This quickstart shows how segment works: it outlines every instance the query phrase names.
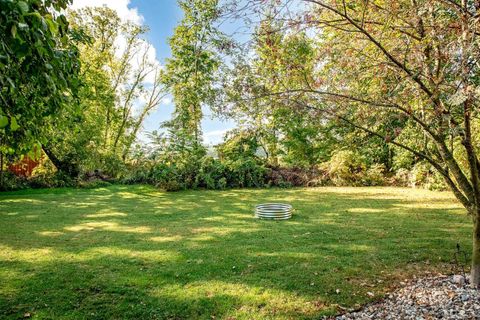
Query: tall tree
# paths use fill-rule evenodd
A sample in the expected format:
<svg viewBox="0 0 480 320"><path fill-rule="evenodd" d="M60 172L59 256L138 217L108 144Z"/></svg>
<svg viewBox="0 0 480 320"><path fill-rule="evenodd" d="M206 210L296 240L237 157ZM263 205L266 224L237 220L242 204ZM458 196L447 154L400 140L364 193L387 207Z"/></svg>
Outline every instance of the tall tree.
<svg viewBox="0 0 480 320"><path fill-rule="evenodd" d="M75 133L67 136L51 132L52 140L48 149L51 158L57 158L57 164L61 162L82 165L88 170L102 168L114 175L118 164L128 160L129 153L146 116L157 106L166 94L160 82L160 67L155 61L149 44L143 39L146 29L130 21L122 21L114 11L106 7L91 7L68 13L73 27L81 30L93 40L88 43L79 45L80 56L82 63L80 76L84 84L79 93L81 112L76 114L66 112L61 115L70 132Z"/></svg>
<svg viewBox="0 0 480 320"><path fill-rule="evenodd" d="M219 64L215 49L220 34L213 24L218 17L218 0L179 0L178 3L184 13L183 19L175 29L174 34L169 41L172 53L172 57L167 60L165 72L162 77L164 83L170 90L173 96L175 105L174 119L167 125L174 128L185 145L191 141L195 147L199 147L201 140L201 121L203 116L202 107L211 99L216 72Z"/></svg>

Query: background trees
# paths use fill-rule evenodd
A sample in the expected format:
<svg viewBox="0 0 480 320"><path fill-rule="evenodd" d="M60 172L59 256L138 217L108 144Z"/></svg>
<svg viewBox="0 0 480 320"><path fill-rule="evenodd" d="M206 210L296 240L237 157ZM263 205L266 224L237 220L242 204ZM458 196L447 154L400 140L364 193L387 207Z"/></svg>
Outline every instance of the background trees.
<svg viewBox="0 0 480 320"><path fill-rule="evenodd" d="M100 169L112 176L117 175L129 156L145 117L157 106L166 94L160 82L160 66L156 61L150 45L142 38L147 29L128 21L122 21L113 10L105 7L88 8L69 13L73 28L81 30L92 40L88 43L79 45L80 59L83 66L79 75L83 85L78 94L82 112L78 115L67 112L61 113L62 121L73 135L67 135L57 130L50 130L51 140L44 146L50 158L57 159L58 164L65 163L88 170Z"/></svg>

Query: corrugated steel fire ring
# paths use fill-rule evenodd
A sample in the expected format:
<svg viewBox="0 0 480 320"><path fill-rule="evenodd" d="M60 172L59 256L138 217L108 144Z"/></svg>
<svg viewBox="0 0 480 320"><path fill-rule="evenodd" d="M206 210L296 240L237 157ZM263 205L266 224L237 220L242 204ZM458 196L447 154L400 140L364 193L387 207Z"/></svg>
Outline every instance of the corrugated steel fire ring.
<svg viewBox="0 0 480 320"><path fill-rule="evenodd" d="M275 203L266 203L264 204L260 204L255 207L255 217L258 218L263 219L284 220L292 218L293 207L289 204Z"/></svg>

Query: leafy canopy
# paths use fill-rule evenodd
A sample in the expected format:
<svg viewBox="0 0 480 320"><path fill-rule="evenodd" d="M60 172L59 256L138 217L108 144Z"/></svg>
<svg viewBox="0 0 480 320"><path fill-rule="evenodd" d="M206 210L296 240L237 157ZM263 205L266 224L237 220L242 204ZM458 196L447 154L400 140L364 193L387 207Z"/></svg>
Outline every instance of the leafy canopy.
<svg viewBox="0 0 480 320"><path fill-rule="evenodd" d="M1 0L0 5L0 131L1 136L0 145L0 153L19 154L31 150L33 145L46 142L48 138L42 134L42 129L49 118L54 118L58 110L67 106L74 107L72 99L79 85L78 74L80 65L75 40L82 39L80 34L71 32L66 17L59 12L66 9L71 0L50 0L46 1L36 0L13 1Z"/></svg>

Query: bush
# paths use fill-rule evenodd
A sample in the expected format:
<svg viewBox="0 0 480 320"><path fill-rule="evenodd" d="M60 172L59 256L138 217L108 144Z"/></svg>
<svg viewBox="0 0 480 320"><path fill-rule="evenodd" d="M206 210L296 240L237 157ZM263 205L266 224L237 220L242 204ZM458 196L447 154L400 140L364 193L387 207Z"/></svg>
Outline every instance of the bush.
<svg viewBox="0 0 480 320"><path fill-rule="evenodd" d="M18 190L32 188L45 188L68 187L73 187L77 185L77 181L66 175L58 172L54 173L46 174L38 174L34 176L30 177L20 177L16 176L12 173L8 172L3 172L3 184L0 188L0 191L5 191Z"/></svg>
<svg viewBox="0 0 480 320"><path fill-rule="evenodd" d="M318 169L314 168L310 169L295 167L286 168L282 167L270 167L267 176L267 181L270 186L288 187L297 186L308 186L314 184L314 185L318 184L315 181L319 180L321 173Z"/></svg>
<svg viewBox="0 0 480 320"><path fill-rule="evenodd" d="M182 176L186 176L186 174L182 174L181 169L174 165L170 165L163 163L162 164L158 164L153 167L150 180L158 187L167 191L178 191L192 186L187 184Z"/></svg>
<svg viewBox="0 0 480 320"><path fill-rule="evenodd" d="M122 176L127 170L128 169L123 160L118 156L114 154L106 154L101 157L100 161L99 168L92 168L95 169L99 169L107 175L113 178L118 178Z"/></svg>
<svg viewBox="0 0 480 320"><path fill-rule="evenodd" d="M29 188L29 184L27 179L15 176L14 174L4 170L2 180L2 185L0 185L0 191L8 191L24 189Z"/></svg>
<svg viewBox="0 0 480 320"><path fill-rule="evenodd" d="M227 181L225 177L227 169L220 161L215 159L211 157L205 157L201 163L199 171L196 177L196 186L199 187L209 189L224 189L227 185ZM221 179L225 180L220 183Z"/></svg>
<svg viewBox="0 0 480 320"><path fill-rule="evenodd" d="M126 184L145 183L147 184L152 182L151 178L152 174L152 164L148 161L144 161L130 166L127 171L119 180L122 183Z"/></svg>
<svg viewBox="0 0 480 320"><path fill-rule="evenodd" d="M347 150L342 150L333 154L330 160L324 166L333 184L339 186L355 186L362 185L364 176L366 169L366 165L364 160L360 154Z"/></svg>
<svg viewBox="0 0 480 320"><path fill-rule="evenodd" d="M395 174L391 181L391 184L395 186L399 186L406 187L410 186L410 176L411 174L409 170L404 168L400 168L402 169L398 169Z"/></svg>
<svg viewBox="0 0 480 320"><path fill-rule="evenodd" d="M445 183L440 175L429 163L423 161L415 164L413 168L410 173L409 182L411 187L421 187L426 188L432 190L442 190L446 189Z"/></svg>
<svg viewBox="0 0 480 320"><path fill-rule="evenodd" d="M227 179L224 177L223 177L219 179L217 185L217 189L222 190L226 189L228 185L227 183Z"/></svg>
<svg viewBox="0 0 480 320"><path fill-rule="evenodd" d="M266 184L267 169L263 166L259 164L253 159L244 158L233 161L227 161L226 165L228 172L227 181L229 181L229 186L232 187L244 188L245 187L264 187Z"/></svg>
<svg viewBox="0 0 480 320"><path fill-rule="evenodd" d="M49 174L33 176L28 179L29 183L32 188L44 188L65 187L73 187L77 185L77 180L72 178L66 174L61 172L57 172L50 175Z"/></svg>
<svg viewBox="0 0 480 320"><path fill-rule="evenodd" d="M363 184L369 186L378 186L385 185L386 181L385 177L386 171L386 167L382 164L373 164L365 173L363 179Z"/></svg>
<svg viewBox="0 0 480 320"><path fill-rule="evenodd" d="M163 181L157 184L156 186L166 191L172 192L181 190L186 189L184 184L181 183L176 180L170 180L168 181Z"/></svg>

